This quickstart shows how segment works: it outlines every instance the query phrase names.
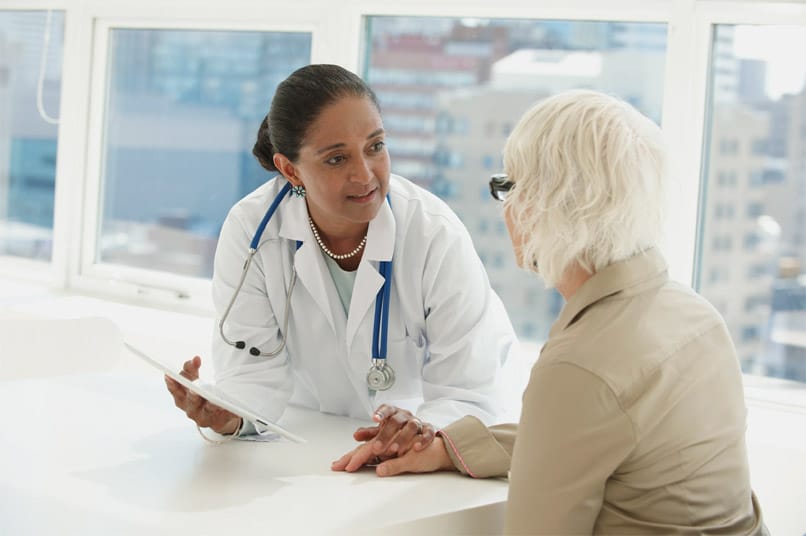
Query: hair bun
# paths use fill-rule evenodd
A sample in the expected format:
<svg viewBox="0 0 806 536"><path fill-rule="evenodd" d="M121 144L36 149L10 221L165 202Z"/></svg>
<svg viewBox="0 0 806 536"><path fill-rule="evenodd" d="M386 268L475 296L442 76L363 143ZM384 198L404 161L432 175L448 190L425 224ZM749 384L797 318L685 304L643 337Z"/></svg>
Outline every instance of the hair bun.
<svg viewBox="0 0 806 536"><path fill-rule="evenodd" d="M268 116L265 116L259 128L256 141L252 149L252 153L263 168L271 172L278 171L273 162L274 149L270 139L270 132L268 122Z"/></svg>

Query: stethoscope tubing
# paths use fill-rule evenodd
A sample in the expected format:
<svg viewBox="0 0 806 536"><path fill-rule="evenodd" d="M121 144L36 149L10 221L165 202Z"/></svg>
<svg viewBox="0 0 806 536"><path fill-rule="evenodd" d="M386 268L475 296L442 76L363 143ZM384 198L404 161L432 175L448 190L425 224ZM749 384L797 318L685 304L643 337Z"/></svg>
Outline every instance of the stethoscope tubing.
<svg viewBox="0 0 806 536"><path fill-rule="evenodd" d="M226 320L229 315L236 298L240 292L244 282L248 269L257 250L250 248L249 254L245 262L240 279L219 323L219 333L223 340L230 345L239 348L238 343L232 341L226 337L223 327ZM273 357L279 354L285 347L285 338L284 334L288 332L288 328L290 305L290 297L296 284L297 278L296 270L292 270L291 279L284 310L284 315L283 328L281 332L281 341L275 349L269 352L260 352L257 356L269 357Z"/></svg>
<svg viewBox="0 0 806 536"><path fill-rule="evenodd" d="M389 315L389 307L391 291L392 261L380 261L379 271L384 279L384 284L378 292L376 299L372 346L372 364L386 364ZM273 216L282 200L288 195L291 189L291 185L288 181L276 196L257 228L251 241L247 257L244 263L239 281L226 307L219 323L219 332L222 339L229 345L239 349L245 349L245 341L232 341L224 334L224 324L230 313L235 301L243 286L248 270L257 251L263 244L259 242L268 223ZM261 352L255 346L249 350L254 356L272 357L277 355L285 348L288 329L290 306L290 299L297 280L297 270L292 266L292 275L284 309L283 329L280 334L281 340L278 346L270 352ZM297 240L297 250L301 246L301 242Z"/></svg>

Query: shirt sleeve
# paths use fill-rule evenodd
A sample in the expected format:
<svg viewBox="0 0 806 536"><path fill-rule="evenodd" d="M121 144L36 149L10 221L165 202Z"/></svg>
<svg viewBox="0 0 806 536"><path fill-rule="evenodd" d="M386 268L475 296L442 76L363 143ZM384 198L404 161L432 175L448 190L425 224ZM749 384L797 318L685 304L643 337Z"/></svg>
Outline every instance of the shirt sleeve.
<svg viewBox="0 0 806 536"><path fill-rule="evenodd" d="M232 341L245 340L246 349L237 349L225 342L219 332L219 322L238 286L248 251L251 236L239 218L236 206L225 221L216 250L212 285L213 299L217 314L212 341L212 357L216 387L249 409L271 420L276 420L283 412L291 395L293 387L287 352L284 348L275 357L253 356L248 352L250 347L255 346L267 351L277 347L281 341L279 324L266 289L266 280L260 260L260 255L255 255L223 327L225 335ZM247 424L239 435L254 433L254 428ZM282 241L275 241L263 247L282 247Z"/></svg>
<svg viewBox="0 0 806 536"><path fill-rule="evenodd" d="M517 430L517 424L506 424L498 425L488 428L478 418L467 416L437 432L442 438L455 467L462 473L475 478L504 477L508 475L513 447Z"/></svg>
<svg viewBox="0 0 806 536"><path fill-rule="evenodd" d="M524 394L522 413L512 459L509 496L505 521L505 534L591 534L603 503L606 481L632 450L635 444L635 436L631 420L622 409L616 396L603 380L590 372L573 364L563 363L542 366L538 363L533 369L530 381Z"/></svg>

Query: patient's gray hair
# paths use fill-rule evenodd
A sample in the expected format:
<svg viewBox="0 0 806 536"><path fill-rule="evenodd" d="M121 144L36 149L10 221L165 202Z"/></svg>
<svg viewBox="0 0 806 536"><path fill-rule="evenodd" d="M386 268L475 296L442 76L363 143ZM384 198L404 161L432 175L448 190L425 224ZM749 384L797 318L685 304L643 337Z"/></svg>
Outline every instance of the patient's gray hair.
<svg viewBox="0 0 806 536"><path fill-rule="evenodd" d="M535 266L549 287L556 286L568 266L575 261L588 271L595 271L657 244L662 228L666 161L661 131L656 124L625 102L597 91L575 90L555 95L536 104L521 119L508 138L504 151L504 168L515 186L504 204L522 237L523 266Z"/></svg>

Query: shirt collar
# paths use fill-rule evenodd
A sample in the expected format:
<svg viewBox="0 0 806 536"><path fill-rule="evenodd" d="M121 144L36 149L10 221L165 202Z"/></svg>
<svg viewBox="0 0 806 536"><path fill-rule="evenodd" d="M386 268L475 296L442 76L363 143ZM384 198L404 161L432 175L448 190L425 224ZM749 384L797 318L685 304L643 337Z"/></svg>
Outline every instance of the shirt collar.
<svg viewBox="0 0 806 536"><path fill-rule="evenodd" d="M608 297L619 293L626 296L636 294L648 288L660 286L668 280L668 268L665 260L657 248L650 248L624 260L615 262L598 271L579 288L562 309L550 332L550 337L569 327L588 307Z"/></svg>

